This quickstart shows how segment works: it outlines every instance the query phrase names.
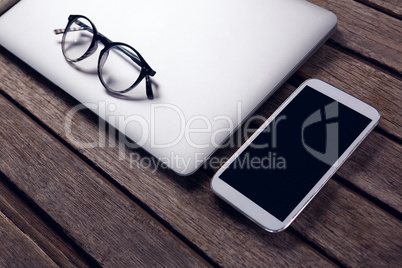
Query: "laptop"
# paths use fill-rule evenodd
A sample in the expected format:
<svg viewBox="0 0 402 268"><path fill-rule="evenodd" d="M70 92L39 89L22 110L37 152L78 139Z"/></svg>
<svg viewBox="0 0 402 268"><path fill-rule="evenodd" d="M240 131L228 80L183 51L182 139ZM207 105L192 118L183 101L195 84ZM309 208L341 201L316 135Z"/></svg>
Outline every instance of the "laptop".
<svg viewBox="0 0 402 268"><path fill-rule="evenodd" d="M125 135L123 143L131 145L133 141L180 175L189 175L196 171L227 138L317 49L332 35L336 28L337 19L333 13L302 0L212 0L195 1L181 0L116 1L92 0L85 1L71 0L30 0L18 2L0 17L0 44L97 114ZM89 18L96 26L97 30L114 42L124 42L135 48L157 73L151 78L155 99L146 99L145 80L121 99L110 95L101 83L95 71L85 71L71 66L64 58L61 49L61 35L55 35L53 30L66 27L69 14L80 14ZM95 64L92 69L96 70L97 53L84 61ZM71 116L80 109L75 107L66 117ZM79 146L86 146L72 137L72 141Z"/></svg>

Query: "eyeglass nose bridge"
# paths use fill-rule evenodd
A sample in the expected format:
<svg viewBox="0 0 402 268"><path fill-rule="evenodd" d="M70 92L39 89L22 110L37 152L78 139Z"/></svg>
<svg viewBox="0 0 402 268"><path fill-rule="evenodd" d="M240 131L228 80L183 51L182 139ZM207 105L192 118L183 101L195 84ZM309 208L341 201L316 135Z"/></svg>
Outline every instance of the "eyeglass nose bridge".
<svg viewBox="0 0 402 268"><path fill-rule="evenodd" d="M105 49L104 47L100 53L98 63L98 69L102 69L108 57L109 53L109 50L106 46Z"/></svg>
<svg viewBox="0 0 402 268"><path fill-rule="evenodd" d="M95 42L94 43L84 55L83 58L84 59L90 56L95 53L98 47L98 43L96 42Z"/></svg>

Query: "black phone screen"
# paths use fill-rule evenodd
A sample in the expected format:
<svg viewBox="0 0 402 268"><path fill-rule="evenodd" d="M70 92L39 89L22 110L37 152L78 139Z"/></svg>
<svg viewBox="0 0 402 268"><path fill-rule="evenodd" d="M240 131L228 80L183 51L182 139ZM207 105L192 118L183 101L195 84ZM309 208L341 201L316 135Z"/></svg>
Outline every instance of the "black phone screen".
<svg viewBox="0 0 402 268"><path fill-rule="evenodd" d="M281 221L285 219L315 185L368 125L372 120L310 87L306 86L257 137L225 171L221 174L220 178L241 193Z"/></svg>

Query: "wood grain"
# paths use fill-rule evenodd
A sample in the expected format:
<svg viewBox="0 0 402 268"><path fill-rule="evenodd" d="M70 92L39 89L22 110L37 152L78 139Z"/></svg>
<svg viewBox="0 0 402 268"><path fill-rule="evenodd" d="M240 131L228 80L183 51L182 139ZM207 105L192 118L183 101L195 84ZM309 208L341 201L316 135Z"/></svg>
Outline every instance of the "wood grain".
<svg viewBox="0 0 402 268"><path fill-rule="evenodd" d="M168 222L178 231L199 247L220 264L253 263L262 258L269 262L284 263L273 256L266 256L265 252L268 247L270 251L280 253L276 249L280 243L276 242L265 243L266 236L262 236L253 224L251 224L214 197L209 188L209 177L199 172L195 176L188 178L180 178L168 172L158 171L154 172L153 167L147 168L131 164L129 158L130 152L140 155L141 159L150 157L140 150L126 151L126 159L118 162L118 148L113 148L95 148L88 150L77 148L97 166L150 207L155 213ZM62 97L47 97L57 94L57 90L45 89L49 86L34 86L35 81L30 81L31 88L17 94L24 94L23 98L18 97L18 102L22 103L59 135L64 136L63 119L54 119L63 116L59 114L55 115L55 110L59 110L63 114L68 113L69 105L60 100L67 98L61 93ZM81 113L74 121L73 127L76 138L91 142L97 136L98 130L96 124L96 118ZM216 243L216 237L210 233L217 232L224 235L231 249ZM246 259L237 259L237 255L251 247L256 255ZM302 257L295 251L293 258L298 261ZM13 83L23 83L24 79L18 79L14 78ZM340 236L336 242L337 243L343 239L358 239ZM232 228L241 225L241 232ZM231 220L227 223L228 211ZM215 230L211 230L208 226L214 226ZM360 203L355 206L367 206ZM222 222L221 218L225 218L227 222ZM220 213L218 218L214 211ZM19 88L15 84L12 88ZM287 248L283 244L280 248ZM357 250L365 251L361 247ZM48 110L45 105L51 106ZM108 139L105 144L110 144ZM180 204L186 204L185 208ZM233 234L236 238L230 238ZM290 241L287 237L284 241ZM296 241L291 242L299 245ZM36 107L41 107L39 111ZM336 229L331 231L336 233Z"/></svg>
<svg viewBox="0 0 402 268"><path fill-rule="evenodd" d="M357 0L360 2L370 6L374 8L392 15L399 19L402 19L402 6L400 0Z"/></svg>
<svg viewBox="0 0 402 268"><path fill-rule="evenodd" d="M129 266L133 267L158 266L176 267L180 265L195 267L206 266L204 262L187 247L138 206L124 196L61 144L40 128L2 97L0 97L0 116L1 120L0 131L2 159L0 161L0 167L3 173L18 187L25 193L54 220L59 223L67 234L102 266Z"/></svg>
<svg viewBox="0 0 402 268"><path fill-rule="evenodd" d="M305 236L310 240L324 248L327 253L349 267L399 267L402 256L402 222L396 218L390 217L388 213L379 209L375 206L352 191L346 189L332 180L327 183L319 194L293 224L293 228Z"/></svg>
<svg viewBox="0 0 402 268"><path fill-rule="evenodd" d="M402 170L401 160L402 150L402 146L398 144L373 131L360 146L342 166L337 173L340 177L344 178L367 193L387 204L397 211L402 212L402 182L401 178Z"/></svg>
<svg viewBox="0 0 402 268"><path fill-rule="evenodd" d="M198 232L188 234L185 229L190 227L199 230L200 226L204 226L204 236L211 237L207 233L211 231L205 226L214 226L220 234L233 231L229 226L236 225L242 225L242 235L252 235L245 230L253 229L253 225L218 200L211 200L208 183L209 179L202 174L197 173L196 177L183 179L171 174L167 184L160 185L168 178L164 178L164 174L158 171L151 176L152 168L148 169L135 166L133 173L138 174L138 178L134 178L134 174L128 183L121 179L125 177L124 170L129 170L129 161L117 162L107 164L99 160L99 155L103 155L100 159L116 159L119 152L115 152L115 156L109 155L114 148L108 148L107 155L99 149L93 156L91 152L82 151L91 159L94 159L97 165L101 167L109 174L125 185L125 187L138 196L153 208L160 215L169 222L176 228L191 238L193 242L206 243L195 236ZM338 232L334 225L330 232L336 234L337 240L332 241L328 240L322 248L333 247L332 243L341 244L344 239L349 239L355 243L360 239L349 235L346 237ZM218 211L222 218L232 217L235 221L226 226L215 222L219 220L211 214L211 211ZM91 121L83 123L76 131L76 133L90 133L96 131L96 126L94 125L92 130L88 130L88 125L91 125ZM355 203L356 209L363 208L370 204L366 199L363 203L359 198L360 201ZM146 186L150 181L155 181L158 185L149 185L150 189L138 189L132 185ZM172 180L191 192L192 198L187 192L180 192L176 185L172 184ZM249 244L243 241L248 248L255 248L258 240L254 237ZM226 239L232 245L237 248L242 246L238 244L240 235L236 235L237 239L234 241ZM325 219L325 221L333 221L341 217L339 215L329 214L333 218ZM79 126L85 119L85 114L76 121ZM394 221L388 214L383 221ZM362 224L366 219L362 217L355 220ZM366 248L357 247L355 253L359 250L362 254ZM146 154L136 151L142 157L148 157ZM376 213L382 214L381 209L375 208ZM158 194L152 197L151 191L155 192L155 189ZM186 204L186 208L177 208L184 203ZM350 231L358 233L358 226L353 226L357 229ZM224 251L220 254L226 257L228 253ZM165 204L172 204L176 209ZM149 192L146 194L142 194L137 192ZM223 263L227 263L228 259L224 259ZM333 202L338 202L338 199L333 199ZM390 251L390 254L395 254L395 251ZM178 221L185 221L184 225ZM95 159L95 154L98 155L97 159ZM199 211L194 212L194 208ZM198 222L194 226L193 222ZM385 247L385 252L389 249ZM314 214L310 217L315 218ZM203 204L201 207L197 204ZM210 244L214 241L208 241ZM396 245L391 243L390 246Z"/></svg>
<svg viewBox="0 0 402 268"><path fill-rule="evenodd" d="M312 77L321 79L368 103L378 109L381 114L381 119L378 126L402 140L402 110L399 108L402 107L402 80L395 77L384 72L372 65L345 54L327 45L325 45L315 54L301 67L297 73L303 80Z"/></svg>
<svg viewBox="0 0 402 268"><path fill-rule="evenodd" d="M106 147L98 147L90 149L76 148L97 167L152 210L159 217L218 264L228 266L262 266L267 263L277 266L296 266L300 263L310 264L314 263L319 266L332 267L331 263L302 241L287 232L272 236L231 209L213 194L209 186L210 177L200 172L191 177L180 177L169 171L161 170L154 170L154 166L145 166L129 159L131 153L138 154L140 159L151 160L150 156L140 149L136 150L126 150L124 154L125 159L119 160L119 150L117 140L115 146L110 146L110 140L106 137ZM26 100L35 104L26 106L31 112L40 117L47 126L60 135L64 135L64 115L73 107L68 103L73 101L65 93L47 84L41 84L30 76L29 83L24 79L19 79L15 77L11 80L17 82L11 87L19 94L23 95ZM96 120L90 113L79 113L74 119L73 132L76 138L88 141L96 141L99 132ZM79 240L80 246L93 255L94 240ZM32 197L37 196L38 187L19 185L27 195ZM55 211L47 204L43 205L37 202L47 213L61 217L60 212ZM66 219L57 217L56 221L66 224L77 221L69 217ZM46 172L47 161L43 160L35 166L43 166ZM25 133L20 129L21 135L32 138L33 133ZM44 196L42 202L53 199L52 196ZM122 234L114 233L113 239L120 239ZM82 218L81 214L90 213L81 211L74 216ZM53 161L61 162L57 159L59 153L55 153ZM163 253L156 248L154 252L158 256ZM39 148L45 145L35 144L32 149ZM8 160L14 162L12 156L6 156ZM10 154L20 150L10 149ZM61 184L54 186L66 188ZM102 223L99 228L106 223L102 221L97 221ZM26 90L17 90L21 86ZM40 106L39 110L31 109ZM74 233L74 237L82 235ZM127 215L134 212L126 211ZM7 76L13 75L10 71ZM44 154L37 152L38 156ZM99 191L105 186L101 185Z"/></svg>
<svg viewBox="0 0 402 268"><path fill-rule="evenodd" d="M33 241L20 230L1 212L0 213L0 267L28 267L58 267Z"/></svg>
<svg viewBox="0 0 402 268"><path fill-rule="evenodd" d="M90 213L101 214L94 204L87 208L67 198L70 208L76 206L78 211L71 211L75 217L66 216L64 211L55 210L49 202L54 200L54 193L50 194L41 188L50 187L57 194L74 191L76 198L90 204L95 192L108 192L100 202L113 203L114 198L121 198L132 204L124 195L143 203L151 213L218 265L235 267L294 266L325 267L339 264L350 267L396 267L401 257L401 222L366 199L336 181L331 181L300 216L288 231L273 235L265 232L215 196L209 188L209 181L214 169L201 169L192 176L184 178L150 164L153 158L141 149L127 149L121 154L118 138L99 133L97 117L85 111L78 113L73 122L73 136L81 141L98 142L105 137L105 144L88 150L75 145L65 136L64 123L67 112L78 103L13 57L0 50L0 91L19 104L22 109L41 124L46 130L65 142L68 147L116 184L125 194L112 187L97 174L87 175L88 166L70 152L60 154L70 156L67 166L77 171L73 175L78 177L78 182L72 183L70 177L59 177L60 169L59 143L41 130L36 134L21 126L13 126L7 118L7 125L17 134L19 140L35 139L30 148L23 150L8 149L7 165L0 166L12 174L19 161L33 161L34 165L16 175L6 174L31 198L59 223L78 244L101 263L113 263L106 257L115 258L121 252L97 252L94 245L99 241L98 235L107 221L98 220L100 227L87 222L97 218ZM400 21L360 3L350 0L313 1L335 12L339 19L339 29L328 45L319 50L297 73L295 80L313 77L320 78L375 106L382 114L380 128L388 134L372 133L339 171L337 175L400 212L401 207L400 180L401 169L400 160L401 146L397 141L401 139L401 72ZM269 116L280 102L295 89L292 85L286 84L256 113L263 116ZM105 232L107 238L112 235L112 240L101 244L101 249L114 244L115 239L124 239L121 232ZM24 174L50 174L53 167L58 182L47 181L41 176L34 176L35 180ZM158 239L147 244L155 247L153 252L156 259L161 258L160 243ZM221 159L230 154L232 147L217 152L214 157ZM88 232L86 236L69 225L82 223ZM89 189L81 190L75 184L84 185L83 178L92 180ZM131 210L122 204L117 211L137 215ZM36 149L40 146L44 147L47 158L43 160L43 152ZM16 155L23 156L24 160L13 161ZM146 217L141 222L154 222Z"/></svg>
<svg viewBox="0 0 402 268"><path fill-rule="evenodd" d="M0 188L0 211L22 231L26 235L36 243L45 253L48 256L60 267L89 267L85 260L68 244L53 230L40 217L32 210L32 206L28 205L17 196L16 193L9 189L8 183L4 184L5 178L1 177Z"/></svg>
<svg viewBox="0 0 402 268"><path fill-rule="evenodd" d="M386 66L401 75L402 73L402 48L401 44L402 36L402 21L353 0L331 0L327 1L321 0L308 0L337 14L338 20L338 29L331 39L332 41L365 57ZM398 7L401 8L401 3L397 0L399 3Z"/></svg>

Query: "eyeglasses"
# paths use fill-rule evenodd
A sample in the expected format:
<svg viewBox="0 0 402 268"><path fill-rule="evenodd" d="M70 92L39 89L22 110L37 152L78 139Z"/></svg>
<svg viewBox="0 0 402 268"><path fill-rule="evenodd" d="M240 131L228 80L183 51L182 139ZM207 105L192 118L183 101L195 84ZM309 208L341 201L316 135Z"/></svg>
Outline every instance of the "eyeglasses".
<svg viewBox="0 0 402 268"><path fill-rule="evenodd" d="M146 81L146 92L148 99L153 99L153 95L150 76L154 76L156 72L149 66L141 55L132 47L127 44L119 42L113 42L97 31L95 26L87 17L80 15L70 15L68 19L68 23L65 29L60 29L54 30L55 34L63 34L61 45L63 54L67 62L71 63L75 63L85 59L91 55L97 50L98 42L101 42L104 46L99 55L97 72L100 80L103 85L110 93L120 95L125 93L135 88L145 77Z"/></svg>

